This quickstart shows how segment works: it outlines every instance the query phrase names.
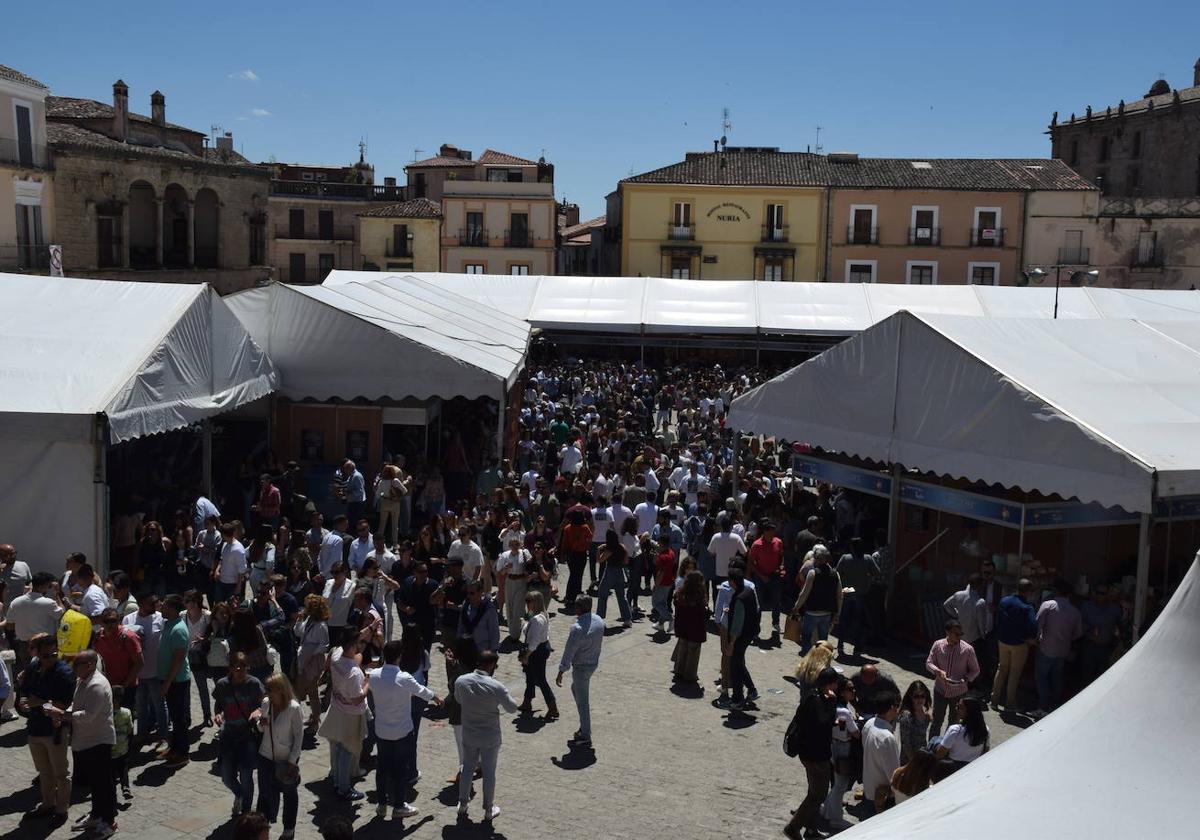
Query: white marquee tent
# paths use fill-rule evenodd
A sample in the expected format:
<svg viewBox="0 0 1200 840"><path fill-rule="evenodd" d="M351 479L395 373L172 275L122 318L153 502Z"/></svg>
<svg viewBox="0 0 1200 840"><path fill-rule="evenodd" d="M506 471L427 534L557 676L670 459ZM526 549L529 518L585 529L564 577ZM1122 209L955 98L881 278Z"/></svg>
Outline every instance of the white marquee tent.
<svg viewBox="0 0 1200 840"><path fill-rule="evenodd" d="M502 401L523 367L531 330L527 322L414 278L402 278L375 272L359 272L351 282L320 286L291 286L277 283L232 295L226 299L232 310L284 374L280 392L293 399L416 398L489 397Z"/></svg>
<svg viewBox="0 0 1200 840"><path fill-rule="evenodd" d="M483 275L436 273L397 274L335 270L324 280L325 288L385 277L399 283L424 283L529 323L534 329L659 334L753 334L846 336L857 333L903 309L930 314L951 314L998 318L1052 318L1055 291L1052 287L979 286L975 285L937 286L793 282L711 281L634 277L578 277ZM1058 320L1132 318L1150 321L1200 320L1200 291L1079 288L1061 289Z"/></svg>
<svg viewBox="0 0 1200 840"><path fill-rule="evenodd" d="M22 557L36 567L58 570L66 553L80 550L95 558L104 556L107 520L102 472L104 446L183 427L272 393L278 378L270 361L254 343L221 298L206 285L165 284L2 274L0 278L0 540L23 544ZM35 544L21 537L36 534Z"/></svg>
<svg viewBox="0 0 1200 840"><path fill-rule="evenodd" d="M825 450L932 473L1124 508L1143 515L1137 605L1139 624L1148 580L1148 518L1158 499L1200 495L1200 331L1189 321L1149 323L1133 320L1039 320L915 314L903 311L733 400L728 423L735 429L808 443Z"/></svg>
<svg viewBox="0 0 1200 840"><path fill-rule="evenodd" d="M1088 688L1052 714L921 794L842 833L846 840L913 837L990 840L1020 833L1074 840L1126 837L1184 838L1197 834L1186 791L1200 775L1200 758L1190 726L1200 694L1200 559L1195 561L1171 600L1140 642Z"/></svg>

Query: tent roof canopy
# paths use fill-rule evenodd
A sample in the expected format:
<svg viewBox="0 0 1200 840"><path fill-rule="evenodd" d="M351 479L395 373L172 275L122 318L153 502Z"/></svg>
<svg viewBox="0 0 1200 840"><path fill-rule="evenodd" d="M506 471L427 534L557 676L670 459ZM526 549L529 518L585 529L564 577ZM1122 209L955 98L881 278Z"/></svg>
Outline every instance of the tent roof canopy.
<svg viewBox="0 0 1200 840"><path fill-rule="evenodd" d="M1068 840L1143 836L1179 838L1195 835L1194 819L1189 809L1179 807L1180 785L1200 775L1200 755L1178 710L1191 707L1200 694L1200 562L1195 561L1169 603L1131 653L1120 658L1102 676L1058 710L929 789L839 835L847 840L865 840L916 837L998 840L1011 836L1015 813L1023 824Z"/></svg>
<svg viewBox="0 0 1200 840"><path fill-rule="evenodd" d="M293 399L357 398L499 397L510 387L523 367L531 332L528 322L493 308L482 310L477 302L419 279L369 272L356 272L344 282L318 286L292 286L277 283L229 296L228 304L285 373L282 392Z"/></svg>
<svg viewBox="0 0 1200 840"><path fill-rule="evenodd" d="M873 284L684 280L667 278L476 275L437 273L394 274L335 270L325 280L324 287L388 278L402 283L423 282L547 330L675 334L718 333L846 336L857 333L903 309L932 315L941 314L1050 319L1053 313L1054 289L1050 287L979 286L925 286L901 284ZM1200 293L1195 291L1065 288L1060 291L1059 320L1133 318L1150 321L1200 320Z"/></svg>
<svg viewBox="0 0 1200 840"><path fill-rule="evenodd" d="M256 346L223 301L209 286L4 274L0 276L0 425L7 434L87 439L87 424L99 413L107 416L110 441L115 442L177 428L267 395L274 390L278 377L268 358Z"/></svg>
<svg viewBox="0 0 1200 840"><path fill-rule="evenodd" d="M902 311L734 400L730 417L733 428L800 441L828 450L934 473L1120 507L1132 512L1150 512L1154 498L1200 494L1200 336L1191 322L1148 323L1132 320L1042 320L918 314Z"/></svg>

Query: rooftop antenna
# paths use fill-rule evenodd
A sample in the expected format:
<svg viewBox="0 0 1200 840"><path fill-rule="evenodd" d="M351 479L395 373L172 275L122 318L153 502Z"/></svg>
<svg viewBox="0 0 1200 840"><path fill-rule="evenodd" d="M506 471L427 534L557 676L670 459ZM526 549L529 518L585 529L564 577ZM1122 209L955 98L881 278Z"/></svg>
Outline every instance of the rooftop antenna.
<svg viewBox="0 0 1200 840"><path fill-rule="evenodd" d="M424 154L424 149L415 148L411 151L413 151L413 163L415 163L420 159L420 155Z"/></svg>
<svg viewBox="0 0 1200 840"><path fill-rule="evenodd" d="M364 138L360 138L358 145L360 152L360 162L365 162L365 152L367 148L367 145Z"/></svg>
<svg viewBox="0 0 1200 840"><path fill-rule="evenodd" d="M727 136L732 127L730 119L730 109L726 107L722 109L722 135L720 139L721 151L725 149L727 142Z"/></svg>
<svg viewBox="0 0 1200 840"><path fill-rule="evenodd" d="M823 148L820 142L820 134L823 127L818 124L815 128L816 136L813 151L814 153L819 155L823 152Z"/></svg>

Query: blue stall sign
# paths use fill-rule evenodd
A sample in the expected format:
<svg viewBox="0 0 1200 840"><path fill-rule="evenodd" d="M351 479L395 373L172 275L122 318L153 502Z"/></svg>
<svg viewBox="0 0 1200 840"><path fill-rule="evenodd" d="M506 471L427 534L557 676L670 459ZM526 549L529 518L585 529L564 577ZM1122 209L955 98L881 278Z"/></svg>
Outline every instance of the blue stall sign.
<svg viewBox="0 0 1200 840"><path fill-rule="evenodd" d="M811 480L827 482L850 489L885 498L890 496L892 479L889 475L869 470L800 455L794 455L792 461L793 472Z"/></svg>
<svg viewBox="0 0 1200 840"><path fill-rule="evenodd" d="M1175 520L1196 519L1200 518L1200 498L1180 498L1176 499L1161 500L1157 503L1155 516L1161 520Z"/></svg>
<svg viewBox="0 0 1200 840"><path fill-rule="evenodd" d="M1066 502L1027 505L1025 509L1025 526L1027 530L1130 524L1140 522L1140 513L1130 513L1119 507L1107 508L1095 503L1086 504Z"/></svg>
<svg viewBox="0 0 1200 840"><path fill-rule="evenodd" d="M901 482L900 497L902 501L916 505L1013 528L1019 528L1022 520L1022 508L1020 504L1006 502L1002 500L958 490L906 480Z"/></svg>

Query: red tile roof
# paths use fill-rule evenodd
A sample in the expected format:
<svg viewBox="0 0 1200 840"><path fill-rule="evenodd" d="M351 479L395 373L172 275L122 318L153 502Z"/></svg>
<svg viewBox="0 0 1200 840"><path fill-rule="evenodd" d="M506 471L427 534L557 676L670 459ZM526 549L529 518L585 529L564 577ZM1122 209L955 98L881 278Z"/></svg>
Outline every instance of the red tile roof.
<svg viewBox="0 0 1200 840"><path fill-rule="evenodd" d="M112 119L114 113L113 106L99 101L81 98L57 96L48 96L46 100L47 119ZM132 121L153 124L152 118L131 111L128 118ZM180 125L167 122L165 126L172 129L190 132L199 135L204 133Z"/></svg>
<svg viewBox="0 0 1200 840"><path fill-rule="evenodd" d="M501 165L536 166L537 162L533 161L490 149L486 149L480 157L478 162L482 164Z"/></svg>
<svg viewBox="0 0 1200 840"><path fill-rule="evenodd" d="M45 84L10 67L0 65L0 78L34 87L49 90Z"/></svg>
<svg viewBox="0 0 1200 840"><path fill-rule="evenodd" d="M436 156L409 164L404 169L418 168L451 167L474 167L475 161L451 157Z"/></svg>
<svg viewBox="0 0 1200 840"><path fill-rule="evenodd" d="M358 214L361 217L390 218L425 218L434 219L442 217L440 206L435 202L425 198L417 198L405 202L372 208Z"/></svg>
<svg viewBox="0 0 1200 840"><path fill-rule="evenodd" d="M597 228L603 227L606 223L606 216L602 216L565 228L561 229L561 236L563 240L573 239L587 233L589 240L591 231Z"/></svg>

